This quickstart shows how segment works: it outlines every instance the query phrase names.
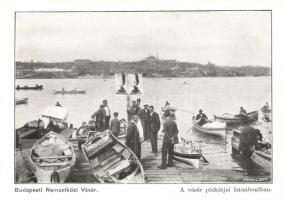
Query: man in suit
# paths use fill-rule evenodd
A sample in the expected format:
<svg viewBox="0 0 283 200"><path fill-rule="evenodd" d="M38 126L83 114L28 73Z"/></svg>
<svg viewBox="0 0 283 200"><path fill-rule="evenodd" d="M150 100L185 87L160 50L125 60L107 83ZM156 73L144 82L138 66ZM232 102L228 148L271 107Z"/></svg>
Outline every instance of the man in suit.
<svg viewBox="0 0 283 200"><path fill-rule="evenodd" d="M161 169L165 169L168 167L172 167L173 165L173 156L174 144L177 143L178 137L178 130L176 122L170 117L170 113L167 109L164 114L165 118L165 121L163 125L163 130L164 132L162 146L162 162L160 166L158 167ZM168 156L168 165L167 162L167 154Z"/></svg>
<svg viewBox="0 0 283 200"><path fill-rule="evenodd" d="M148 108L148 104L145 104L143 109L140 109L137 115L138 115L141 121L141 122L143 129L143 135L145 142L147 139L148 141L150 137L149 134L149 124L150 116L150 112Z"/></svg>
<svg viewBox="0 0 283 200"><path fill-rule="evenodd" d="M151 106L149 106L150 115L149 122L149 129L151 140L152 151L155 155L156 156L158 151L157 149L158 145L157 142L158 136L158 132L160 128L160 121L159 116L154 110L154 108L151 104Z"/></svg>
<svg viewBox="0 0 283 200"><path fill-rule="evenodd" d="M111 116L110 109L108 105L108 102L105 98L105 100L103 100L104 111L105 117L105 122L104 126L105 125L104 129L107 130L105 129L109 129L109 123Z"/></svg>
<svg viewBox="0 0 283 200"><path fill-rule="evenodd" d="M139 132L137 127L138 117L134 115L133 117L132 115L131 121L129 123L127 131L126 140L125 144L133 151L139 160L141 160L141 145Z"/></svg>
<svg viewBox="0 0 283 200"><path fill-rule="evenodd" d="M99 110L96 111L91 117L91 118L96 120L95 121L96 130L101 132L105 130L104 127L105 127L104 122L105 124L105 112L103 104L102 106L101 104Z"/></svg>

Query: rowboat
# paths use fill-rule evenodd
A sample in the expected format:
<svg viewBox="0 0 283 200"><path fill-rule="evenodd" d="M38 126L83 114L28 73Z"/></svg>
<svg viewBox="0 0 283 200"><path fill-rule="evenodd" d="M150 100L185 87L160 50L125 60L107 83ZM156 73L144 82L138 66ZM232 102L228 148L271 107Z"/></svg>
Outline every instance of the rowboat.
<svg viewBox="0 0 283 200"><path fill-rule="evenodd" d="M62 95L67 94L86 94L86 90L53 90L53 93L56 94L64 94Z"/></svg>
<svg viewBox="0 0 283 200"><path fill-rule="evenodd" d="M36 177L38 183L64 183L68 177L72 168L74 167L76 160L74 148L71 142L70 142L65 138L53 132L50 132L40 139L34 144L29 153L29 161L31 165L31 169Z"/></svg>
<svg viewBox="0 0 283 200"><path fill-rule="evenodd" d="M262 149L261 151L257 150L254 151L251 157L251 160L257 165L262 168L267 172L270 172L272 168L272 164L271 149L267 150L264 151Z"/></svg>
<svg viewBox="0 0 283 200"><path fill-rule="evenodd" d="M193 126L193 128L198 131L209 135L218 136L224 137L226 133L226 124L222 122L210 121L209 121L205 124L201 126L197 124L197 123L194 116L192 120Z"/></svg>
<svg viewBox="0 0 283 200"><path fill-rule="evenodd" d="M28 102L28 98L22 98L20 99L16 99L16 105L25 104L29 103Z"/></svg>
<svg viewBox="0 0 283 200"><path fill-rule="evenodd" d="M42 90L43 88L43 86L41 85L29 86L25 86L21 87L18 85L17 84L16 90Z"/></svg>
<svg viewBox="0 0 283 200"><path fill-rule="evenodd" d="M110 131L100 132L94 132L89 132L87 142L82 145L82 150L88 162L93 175L98 182L103 183L145 183L145 177L143 168L140 162L134 153L126 146L119 141Z"/></svg>
<svg viewBox="0 0 283 200"><path fill-rule="evenodd" d="M227 125L236 124L243 124L255 121L259 120L258 119L258 111L255 111L247 113L247 116L239 115L232 115L228 113L221 115L220 116L214 115L214 119L221 122L226 122Z"/></svg>
<svg viewBox="0 0 283 200"><path fill-rule="evenodd" d="M200 160L202 157L202 150L200 144L197 144L190 141L186 141L186 140L182 138L180 139L179 140L179 144L175 144L174 147L173 154L173 158L174 160L188 164L194 167L195 168L199 168L200 164Z"/></svg>

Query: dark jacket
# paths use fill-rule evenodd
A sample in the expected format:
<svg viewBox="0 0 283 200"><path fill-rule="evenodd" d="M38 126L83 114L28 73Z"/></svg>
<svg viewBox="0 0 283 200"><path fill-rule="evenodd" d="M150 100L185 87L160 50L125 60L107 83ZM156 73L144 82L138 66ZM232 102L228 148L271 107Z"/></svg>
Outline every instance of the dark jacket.
<svg viewBox="0 0 283 200"><path fill-rule="evenodd" d="M150 114L149 110L145 109L140 109L140 110L137 115L138 115L141 121L141 123L144 127L144 125L149 123L150 119Z"/></svg>
<svg viewBox="0 0 283 200"><path fill-rule="evenodd" d="M140 159L141 153L141 144L139 139L140 137L139 132L136 125L132 122L130 122L127 131L126 140L125 144L134 152L139 159Z"/></svg>
<svg viewBox="0 0 283 200"><path fill-rule="evenodd" d="M105 110L104 109L100 109L96 111L91 117L93 120L94 118L96 122L103 122L105 118Z"/></svg>
<svg viewBox="0 0 283 200"><path fill-rule="evenodd" d="M115 134L119 134L120 130L120 122L117 118L113 118L113 120L112 118L110 122L109 129L110 131Z"/></svg>
<svg viewBox="0 0 283 200"><path fill-rule="evenodd" d="M160 122L159 115L155 112L153 112L150 116L149 122L150 126L149 124L149 129L150 131L155 133L159 131L160 127Z"/></svg>
<svg viewBox="0 0 283 200"><path fill-rule="evenodd" d="M178 137L177 138L178 134L178 130L176 122L173 119L169 118L171 119L166 119L163 125L164 130L163 143L165 143L172 142L177 143Z"/></svg>

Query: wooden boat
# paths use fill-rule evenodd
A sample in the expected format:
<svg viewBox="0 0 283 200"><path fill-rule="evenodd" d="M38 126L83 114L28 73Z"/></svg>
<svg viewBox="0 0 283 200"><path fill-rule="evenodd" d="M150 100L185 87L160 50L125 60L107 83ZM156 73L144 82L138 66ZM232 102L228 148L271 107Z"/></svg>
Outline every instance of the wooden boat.
<svg viewBox="0 0 283 200"><path fill-rule="evenodd" d="M251 157L251 160L257 165L265 170L265 171L270 172L272 168L272 164L271 149L263 151L255 150L253 153Z"/></svg>
<svg viewBox="0 0 283 200"><path fill-rule="evenodd" d="M37 179L37 183L64 183L68 177L72 169L75 164L76 160L74 148L71 142L70 142L65 138L53 132L50 132L37 141L31 149L29 155L29 159L31 166L31 168Z"/></svg>
<svg viewBox="0 0 283 200"><path fill-rule="evenodd" d="M22 98L20 99L16 99L16 105L25 104L29 103L28 102L28 98Z"/></svg>
<svg viewBox="0 0 283 200"><path fill-rule="evenodd" d="M101 183L145 183L145 177L143 168L140 162L134 153L128 147L123 144L109 131L103 132L90 132L88 137L87 142L82 145L82 150L89 164L93 174L96 180Z"/></svg>
<svg viewBox="0 0 283 200"><path fill-rule="evenodd" d="M210 121L202 126L198 125L196 122L195 118L194 116L192 120L193 126L193 128L199 131L200 132L205 133L209 135L219 136L224 137L226 133L226 124L221 122Z"/></svg>
<svg viewBox="0 0 283 200"><path fill-rule="evenodd" d="M53 93L56 94L64 94L62 95L67 94L86 94L86 90L78 90L74 89L76 90L53 90Z"/></svg>
<svg viewBox="0 0 283 200"><path fill-rule="evenodd" d="M186 141L186 140L182 138L180 139L179 140L179 144L175 144L174 146L173 157L174 160L188 164L194 167L195 168L199 168L200 162L201 157L202 159L202 150L200 144L196 144L190 141Z"/></svg>
<svg viewBox="0 0 283 200"><path fill-rule="evenodd" d="M232 115L228 113L226 113L220 116L214 115L214 119L221 122L226 122L227 125L234 124L243 124L255 121L259 120L258 119L258 111L255 111L247 113L247 116L237 115Z"/></svg>
<svg viewBox="0 0 283 200"><path fill-rule="evenodd" d="M45 133L50 131L48 130L51 130L57 133L61 133L63 131L67 128L68 128L68 125L66 121L68 114L68 109L64 107L52 106L48 106L42 113L41 119L30 121L25 124L21 127L17 129L16 130L16 134L18 135L19 139L37 139L41 138L44 134ZM53 123L53 127L50 127L50 121L54 122Z"/></svg>
<svg viewBox="0 0 283 200"><path fill-rule="evenodd" d="M42 90L43 88L43 86L41 85L29 86L25 86L21 87L18 85L17 84L16 90Z"/></svg>

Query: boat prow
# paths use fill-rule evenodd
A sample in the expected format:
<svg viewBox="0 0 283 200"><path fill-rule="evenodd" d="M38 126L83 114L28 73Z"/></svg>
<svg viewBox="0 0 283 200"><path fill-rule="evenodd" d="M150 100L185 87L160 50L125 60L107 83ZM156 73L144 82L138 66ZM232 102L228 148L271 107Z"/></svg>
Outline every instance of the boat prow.
<svg viewBox="0 0 283 200"><path fill-rule="evenodd" d="M198 125L195 119L195 117L194 116L192 120L193 126L193 128L199 131L200 132L210 135L221 137L225 137L226 133L226 124L222 122L211 121L207 123L202 126Z"/></svg>

